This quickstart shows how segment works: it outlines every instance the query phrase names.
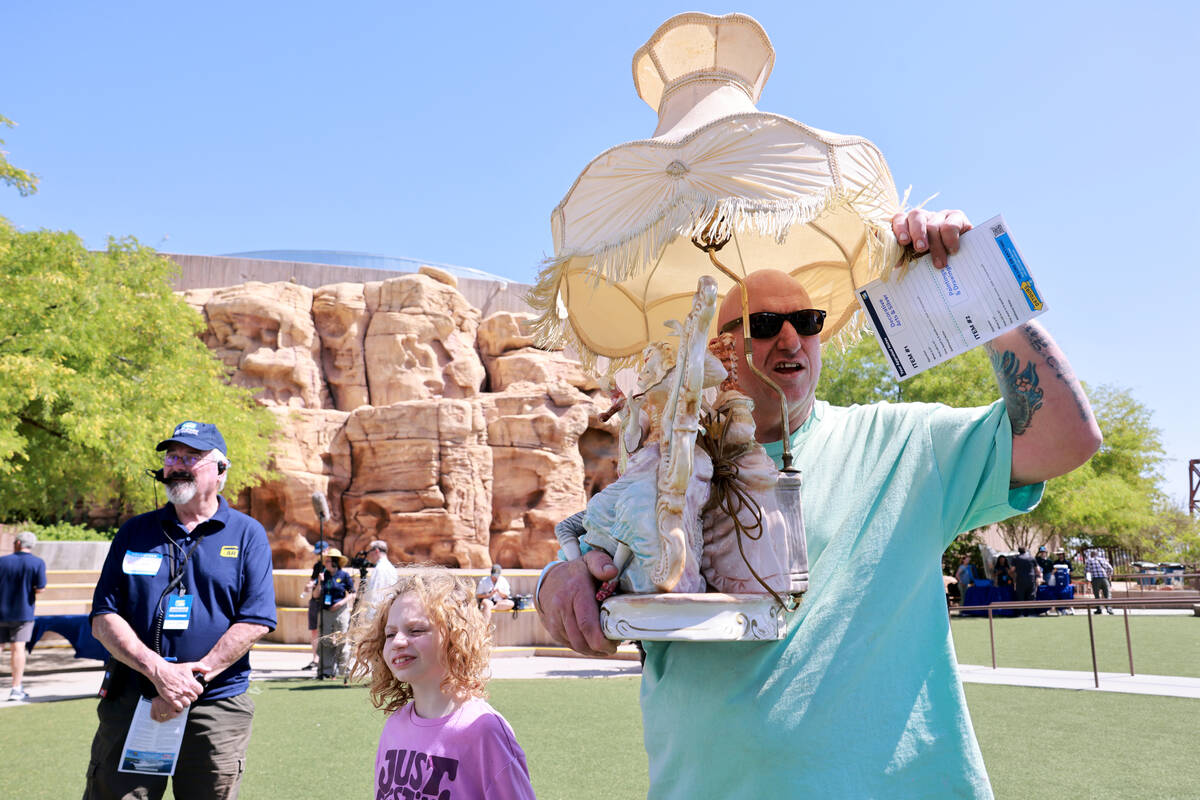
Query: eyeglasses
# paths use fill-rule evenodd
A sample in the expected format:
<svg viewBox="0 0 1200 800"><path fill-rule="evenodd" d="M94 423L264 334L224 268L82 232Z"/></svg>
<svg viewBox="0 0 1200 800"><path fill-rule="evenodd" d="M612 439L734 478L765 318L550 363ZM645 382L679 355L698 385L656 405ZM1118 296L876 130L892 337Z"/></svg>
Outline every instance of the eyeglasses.
<svg viewBox="0 0 1200 800"><path fill-rule="evenodd" d="M749 314L749 328L751 337L755 339L764 339L776 336L782 328L784 321L790 322L799 336L811 336L819 334L822 330L827 311L818 309L803 309L786 313L768 312L757 312ZM720 328L721 333L731 332L742 326L742 317L737 317Z"/></svg>
<svg viewBox="0 0 1200 800"><path fill-rule="evenodd" d="M165 467L183 466L190 469L202 461L207 454L181 454L169 453L163 456L163 463Z"/></svg>

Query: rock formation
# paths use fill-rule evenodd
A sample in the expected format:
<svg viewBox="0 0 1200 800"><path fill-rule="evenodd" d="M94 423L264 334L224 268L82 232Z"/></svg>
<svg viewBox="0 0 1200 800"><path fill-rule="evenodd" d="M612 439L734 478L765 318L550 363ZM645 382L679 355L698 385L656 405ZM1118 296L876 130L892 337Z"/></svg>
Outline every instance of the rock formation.
<svg viewBox="0 0 1200 800"><path fill-rule="evenodd" d="M376 283L337 283L312 290L292 283L251 283L215 290L192 290L184 296L209 322L203 339L231 369L234 383L253 388L281 422L273 462L280 479L244 492L236 503L267 527L277 567L308 567L320 529L310 501L313 493L327 494L333 518L324 523L324 536L351 556L376 538L388 541L393 562L429 561L459 567L540 567L555 554L554 524L584 506L588 497L615 479L614 423L599 421L609 402L578 363L559 352L537 350L529 333L529 315L500 311L484 320L457 290L454 277L426 266L419 272Z"/></svg>
<svg viewBox="0 0 1200 800"><path fill-rule="evenodd" d="M320 353L319 342L312 316L313 291L306 287L289 283L251 283L214 290L202 305L209 326L204 340L233 371L233 382L237 385L260 389L260 400L270 405L282 405L295 408L330 408L332 403L318 363Z"/></svg>
<svg viewBox="0 0 1200 800"><path fill-rule="evenodd" d="M364 353L364 338L371 314L368 308L364 283L339 283L318 288L313 294L312 315L321 343L320 366L331 391L336 409L351 410L370 403Z"/></svg>

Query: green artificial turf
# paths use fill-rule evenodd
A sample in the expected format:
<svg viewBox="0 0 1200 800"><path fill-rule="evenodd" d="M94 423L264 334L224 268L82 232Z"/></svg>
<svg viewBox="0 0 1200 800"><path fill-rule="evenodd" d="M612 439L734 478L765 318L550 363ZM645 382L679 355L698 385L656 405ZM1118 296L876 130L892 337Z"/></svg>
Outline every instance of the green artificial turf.
<svg viewBox="0 0 1200 800"><path fill-rule="evenodd" d="M1080 609L1074 616L1012 618L995 618L994 623L997 666L1004 667L1088 671L1092 669L1087 618ZM1144 674L1200 677L1200 618L1192 616L1148 616L1130 615L1129 624L1135 674ZM1112 615L1092 615L1098 668L1102 672L1129 672L1123 616L1119 613ZM952 630L958 661L964 664L991 665L991 657L987 618L956 618L952 618Z"/></svg>
<svg viewBox="0 0 1200 800"><path fill-rule="evenodd" d="M647 758L643 746L641 717L638 703L639 677L591 679L519 680L494 681L490 686L492 704L507 718L525 752L535 790L540 800L614 800L645 797L649 786Z"/></svg>
<svg viewBox="0 0 1200 800"><path fill-rule="evenodd" d="M524 680L493 681L489 686L491 704L508 720L525 752L534 786L540 800L611 800L615 797L644 797L648 786L646 757L642 746L637 677L598 679ZM242 796L249 799L318 796L310 789L330 786L334 775L349 797L370 797L373 793L373 764L384 715L370 704L366 689L303 681L255 683L267 690L255 697L257 711ZM621 793L613 796L610 784L614 780Z"/></svg>
<svg viewBox="0 0 1200 800"><path fill-rule="evenodd" d="M1200 797L1200 773L1194 766L1195 721L1200 715L1200 700L1110 693L966 685L966 696L996 797L1021 800L1130 797L1158 799ZM494 681L491 702L510 721L527 755L535 790L541 800L629 800L646 797L647 773L637 702L637 678ZM384 716L370 706L365 689L304 681L253 683L257 712L242 794L243 800L267 800L327 796L351 798L372 796L373 758ZM0 711L0 751L9 755L0 771L0 796L50 800L80 796L95 719L94 699L32 704Z"/></svg>
<svg viewBox="0 0 1200 800"><path fill-rule="evenodd" d="M964 686L973 724L997 800L1057 800L1135 798L1142 800L1182 800L1200 797L1200 769L1196 768L1195 743L1200 700L1183 698L971 684Z"/></svg>

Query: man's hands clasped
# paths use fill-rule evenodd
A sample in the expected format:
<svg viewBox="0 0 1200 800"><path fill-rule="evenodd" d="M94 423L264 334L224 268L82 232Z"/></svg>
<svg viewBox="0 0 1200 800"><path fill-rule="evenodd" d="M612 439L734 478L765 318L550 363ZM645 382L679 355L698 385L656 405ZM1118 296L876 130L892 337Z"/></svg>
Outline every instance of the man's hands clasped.
<svg viewBox="0 0 1200 800"><path fill-rule="evenodd" d="M190 705L203 693L204 687L196 680L195 673L208 677L210 667L202 661L181 663L162 661L149 676L159 695L151 701L151 718L160 722L173 718Z"/></svg>

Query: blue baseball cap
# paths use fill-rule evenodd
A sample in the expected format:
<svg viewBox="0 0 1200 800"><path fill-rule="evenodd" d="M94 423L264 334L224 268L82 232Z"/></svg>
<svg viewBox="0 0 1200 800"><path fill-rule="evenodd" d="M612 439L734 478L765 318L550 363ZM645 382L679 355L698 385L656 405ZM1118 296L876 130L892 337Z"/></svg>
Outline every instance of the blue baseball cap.
<svg viewBox="0 0 1200 800"><path fill-rule="evenodd" d="M199 450L206 451L215 449L228 456L225 440L215 424L184 421L176 426L171 436L158 444L156 450L163 451L172 443L179 443Z"/></svg>

